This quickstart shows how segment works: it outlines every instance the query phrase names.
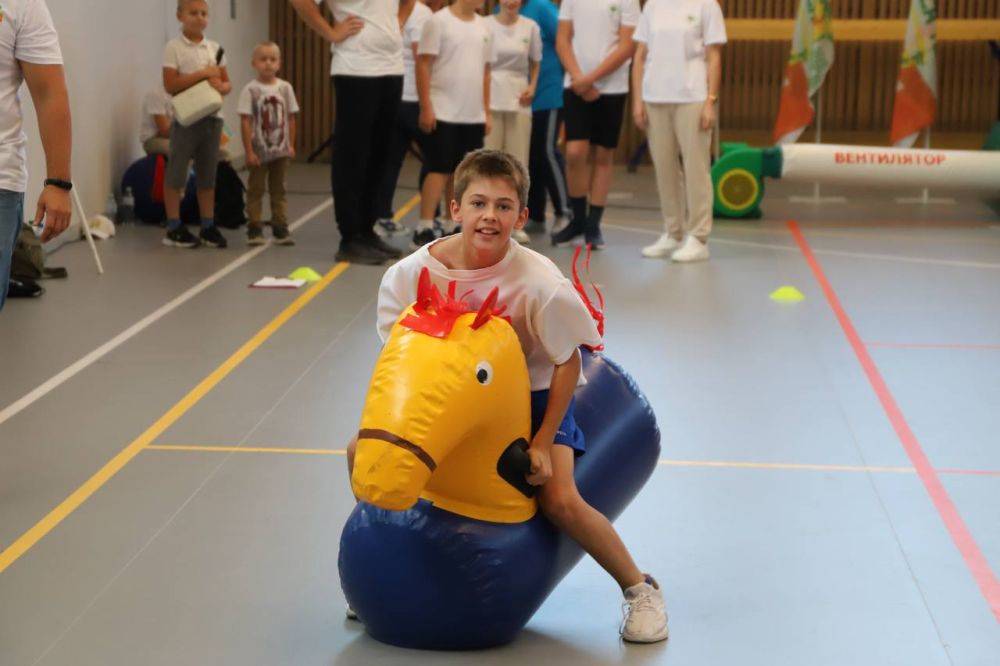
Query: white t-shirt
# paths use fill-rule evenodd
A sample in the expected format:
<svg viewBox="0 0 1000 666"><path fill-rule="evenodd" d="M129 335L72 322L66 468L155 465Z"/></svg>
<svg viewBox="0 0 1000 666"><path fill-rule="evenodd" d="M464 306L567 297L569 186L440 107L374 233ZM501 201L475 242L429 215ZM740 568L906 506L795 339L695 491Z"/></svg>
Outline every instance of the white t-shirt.
<svg viewBox="0 0 1000 666"><path fill-rule="evenodd" d="M336 22L340 23L352 16L360 18L365 22L361 31L338 44L331 44L332 59L331 64L331 75L342 75L371 77L403 75L402 38L398 22L398 0L325 0ZM317 5L324 0L316 0Z"/></svg>
<svg viewBox="0 0 1000 666"><path fill-rule="evenodd" d="M521 106L519 102L520 96L530 83L530 62L540 63L542 56L542 47L540 29L536 22L528 18L519 16L516 22L508 26L501 23L495 14L486 19L491 30L496 59L491 71L491 85L490 106L493 111L518 111L531 112L531 106Z"/></svg>
<svg viewBox="0 0 1000 666"><path fill-rule="evenodd" d="M584 74L596 69L618 45L620 28L637 26L641 14L638 0L563 0L559 12L559 21L572 21L573 27L572 47L578 63ZM623 94L629 91L629 59L615 71L595 83L595 87L603 94ZM568 72L563 86L569 89L571 80Z"/></svg>
<svg viewBox="0 0 1000 666"><path fill-rule="evenodd" d="M418 55L436 55L431 70L431 100L437 120L453 123L480 124L485 122L485 113L482 90L486 65L492 65L495 59L490 30L486 20L477 14L469 22L460 19L447 7L434 14L425 22L418 49Z"/></svg>
<svg viewBox="0 0 1000 666"><path fill-rule="evenodd" d="M299 112L299 106L292 84L279 78L274 83L266 84L255 79L249 82L242 90L239 98L237 111L242 116L251 116L253 131L252 143L254 151L264 164L291 156L290 129L290 116Z"/></svg>
<svg viewBox="0 0 1000 666"><path fill-rule="evenodd" d="M418 0L414 4L413 9L402 29L404 73L402 100L409 102L418 102L418 97L415 78L415 67L414 46L419 44L424 24L433 14L431 9Z"/></svg>
<svg viewBox="0 0 1000 666"><path fill-rule="evenodd" d="M650 103L685 103L704 102L707 97L707 79L706 46L726 43L727 39L722 10L716 0L648 0L633 37L636 42L647 44L647 55L643 74L642 99Z"/></svg>
<svg viewBox="0 0 1000 666"><path fill-rule="evenodd" d="M23 193L27 187L27 137L22 128L22 109L18 91L23 81L23 75L18 61L41 65L61 65L63 61L57 35L50 14L43 0L3 0L0 6L0 189Z"/></svg>
<svg viewBox="0 0 1000 666"><path fill-rule="evenodd" d="M170 95L161 87L148 92L144 98L141 124L139 137L142 144L159 134L159 129L153 116L166 116L168 120L172 122L174 113Z"/></svg>
<svg viewBox="0 0 1000 666"><path fill-rule="evenodd" d="M465 300L478 309L494 287L499 287L498 305L505 305L527 360L532 391L549 389L554 366L568 361L580 345L599 346L601 341L595 322L570 282L551 260L511 240L507 254L497 265L479 270L450 270L430 254L429 249L434 243L426 245L389 268L383 277L379 291L377 311L377 330L382 343L386 341L399 315L416 300L419 275L424 266L429 269L433 282L444 295L450 281L457 281L457 294L471 293Z"/></svg>
<svg viewBox="0 0 1000 666"><path fill-rule="evenodd" d="M163 67L174 69L181 75L191 74L217 64L222 67L227 66L227 58L224 52L220 62L216 60L220 47L218 43L204 37L200 42L194 42L182 34L178 38L174 38L167 43L164 52ZM214 117L223 118L222 109Z"/></svg>

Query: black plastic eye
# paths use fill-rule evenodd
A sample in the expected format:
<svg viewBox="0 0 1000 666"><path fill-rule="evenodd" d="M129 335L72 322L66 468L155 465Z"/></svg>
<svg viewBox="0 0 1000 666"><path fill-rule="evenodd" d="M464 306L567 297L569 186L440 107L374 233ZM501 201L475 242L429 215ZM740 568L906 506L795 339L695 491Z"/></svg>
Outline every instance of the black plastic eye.
<svg viewBox="0 0 1000 666"><path fill-rule="evenodd" d="M488 385L492 382L493 376L493 369L489 362L481 361L476 368L476 377L478 382L482 385Z"/></svg>

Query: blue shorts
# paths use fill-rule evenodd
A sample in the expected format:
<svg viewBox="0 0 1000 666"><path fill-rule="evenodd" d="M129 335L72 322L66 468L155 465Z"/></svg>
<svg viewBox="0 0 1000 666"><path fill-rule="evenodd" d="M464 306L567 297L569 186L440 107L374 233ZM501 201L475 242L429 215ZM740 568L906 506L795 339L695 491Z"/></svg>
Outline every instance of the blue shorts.
<svg viewBox="0 0 1000 666"><path fill-rule="evenodd" d="M578 426L575 419L575 397L570 403L568 407L554 439L554 444L564 445L573 449L576 456L578 457L585 453L585 436ZM532 437L537 432L544 418L548 403L549 390L540 390L531 392L531 426Z"/></svg>

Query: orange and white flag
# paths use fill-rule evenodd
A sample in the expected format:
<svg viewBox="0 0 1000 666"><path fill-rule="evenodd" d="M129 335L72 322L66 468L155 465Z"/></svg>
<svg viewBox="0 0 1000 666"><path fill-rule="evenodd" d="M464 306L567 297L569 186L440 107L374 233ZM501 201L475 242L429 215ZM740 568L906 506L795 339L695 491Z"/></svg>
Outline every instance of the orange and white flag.
<svg viewBox="0 0 1000 666"><path fill-rule="evenodd" d="M936 9L933 0L912 0L896 89L890 137L892 144L901 147L911 147L922 129L931 127L935 117L937 88L936 69Z"/></svg>
<svg viewBox="0 0 1000 666"><path fill-rule="evenodd" d="M834 59L834 47L829 0L800 0L790 53L781 90L780 106L773 133L774 143L794 143L816 115L811 98L819 90Z"/></svg>

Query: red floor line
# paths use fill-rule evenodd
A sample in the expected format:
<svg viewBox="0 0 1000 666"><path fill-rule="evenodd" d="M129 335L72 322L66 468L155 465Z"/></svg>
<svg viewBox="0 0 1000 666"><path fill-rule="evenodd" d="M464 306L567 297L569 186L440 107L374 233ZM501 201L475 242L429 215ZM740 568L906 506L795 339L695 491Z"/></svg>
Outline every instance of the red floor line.
<svg viewBox="0 0 1000 666"><path fill-rule="evenodd" d="M1000 583L980 549L908 424L885 381L873 360L796 222L788 221L787 226L812 271L839 323L912 464L925 487L932 501L996 620L1000 623Z"/></svg>
<svg viewBox="0 0 1000 666"><path fill-rule="evenodd" d="M1000 350L1000 344L974 344L952 343L907 343L885 342L877 342L869 341L864 344L871 348L922 349L942 349L965 350Z"/></svg>

